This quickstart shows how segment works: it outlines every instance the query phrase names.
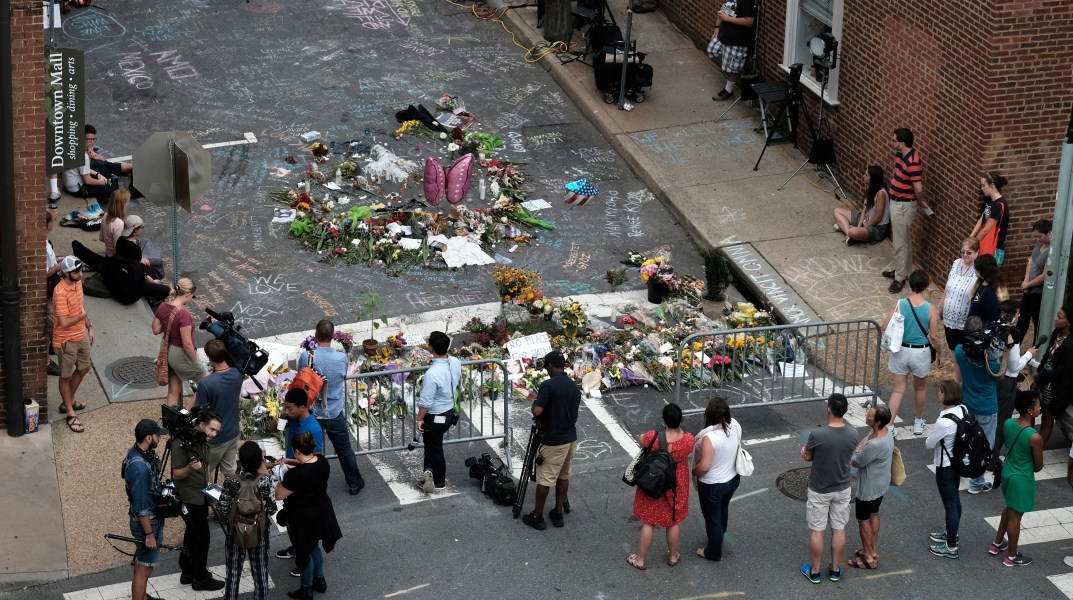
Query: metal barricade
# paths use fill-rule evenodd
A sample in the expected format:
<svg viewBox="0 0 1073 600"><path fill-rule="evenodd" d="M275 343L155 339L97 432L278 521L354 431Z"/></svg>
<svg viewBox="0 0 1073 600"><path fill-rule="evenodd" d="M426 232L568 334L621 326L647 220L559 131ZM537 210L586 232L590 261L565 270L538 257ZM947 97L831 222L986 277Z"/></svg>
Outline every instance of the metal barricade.
<svg viewBox="0 0 1073 600"><path fill-rule="evenodd" d="M422 378L429 366L377 371L346 376L346 411L358 444L356 454L361 455L413 449L423 446L416 432L416 418ZM506 385L504 363L499 360L462 360L462 379L459 383L459 423L448 430L444 437L444 445L501 439L505 441L502 447L506 464L511 467L509 435L509 396L510 386Z"/></svg>
<svg viewBox="0 0 1073 600"><path fill-rule="evenodd" d="M703 412L709 398L716 394L724 396L732 407L768 406L825 399L832 393L839 392L850 398L864 398L872 405L877 401L881 334L879 324L871 320L846 320L808 324L793 324L695 333L684 339L678 349L676 371L676 401L687 415Z"/></svg>

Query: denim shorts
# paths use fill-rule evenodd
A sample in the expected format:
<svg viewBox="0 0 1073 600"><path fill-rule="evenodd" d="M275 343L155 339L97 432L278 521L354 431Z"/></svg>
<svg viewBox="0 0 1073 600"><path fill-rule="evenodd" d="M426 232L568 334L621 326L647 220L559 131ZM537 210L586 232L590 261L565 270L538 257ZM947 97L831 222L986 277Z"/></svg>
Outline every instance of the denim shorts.
<svg viewBox="0 0 1073 600"><path fill-rule="evenodd" d="M130 526L132 537L138 540L135 551L135 560L137 564L151 568L155 566L159 559L160 553L160 544L164 544L163 533L164 521L155 517L150 520L153 533L156 539L157 548L150 550L146 547L144 543L147 536L145 533L139 520L135 518L130 518Z"/></svg>

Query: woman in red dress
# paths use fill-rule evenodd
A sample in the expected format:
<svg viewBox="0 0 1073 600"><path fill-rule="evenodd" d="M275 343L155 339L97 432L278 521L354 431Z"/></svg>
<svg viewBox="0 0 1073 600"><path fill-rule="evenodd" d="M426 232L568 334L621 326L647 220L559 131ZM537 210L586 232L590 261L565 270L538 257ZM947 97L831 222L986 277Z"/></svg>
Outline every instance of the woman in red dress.
<svg viewBox="0 0 1073 600"><path fill-rule="evenodd" d="M688 516L689 486L689 458L694 446L694 435L681 430L682 412L679 406L672 403L663 408L662 416L665 427L664 434L670 453L676 462L676 490L669 490L662 498L652 498L639 488L635 492L633 513L643 523L637 552L626 557L627 563L640 570L646 569L646 555L652 543L656 526L666 528L667 546L666 563L673 567L681 560L678 548L680 536L680 524ZM645 449L658 435L654 429L641 435L640 444ZM656 438L652 450L659 449L661 441Z"/></svg>

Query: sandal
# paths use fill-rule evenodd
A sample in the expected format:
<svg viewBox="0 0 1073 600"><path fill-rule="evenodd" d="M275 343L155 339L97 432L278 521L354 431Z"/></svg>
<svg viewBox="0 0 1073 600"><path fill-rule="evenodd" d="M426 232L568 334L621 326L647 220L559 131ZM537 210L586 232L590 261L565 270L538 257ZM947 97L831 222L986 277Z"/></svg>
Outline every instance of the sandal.
<svg viewBox="0 0 1073 600"><path fill-rule="evenodd" d="M856 551L854 555L859 558L864 559L865 557L863 548L857 550ZM875 560L878 564L879 557L878 554L875 558Z"/></svg>
<svg viewBox="0 0 1073 600"><path fill-rule="evenodd" d="M876 569L878 565L878 561L874 561L870 562L861 557L854 557L845 562L847 565L853 568L862 569Z"/></svg>
<svg viewBox="0 0 1073 600"><path fill-rule="evenodd" d="M680 553L675 553L673 561L671 557L671 552L668 550L666 554L666 561L668 566L673 567L677 565L681 557Z"/></svg>
<svg viewBox="0 0 1073 600"><path fill-rule="evenodd" d="M69 416L65 419L67 425L71 431L77 433L81 433L85 431L84 427L79 420L77 416Z"/></svg>
<svg viewBox="0 0 1073 600"><path fill-rule="evenodd" d="M639 558L637 554L629 554L626 558L626 562L635 568L642 571L646 569L646 565L642 564L638 564Z"/></svg>
<svg viewBox="0 0 1073 600"><path fill-rule="evenodd" d="M82 403L76 400L73 404L73 409L77 411L82 411L86 409L86 406ZM58 409L60 413L66 414L67 410L66 405L61 403Z"/></svg>

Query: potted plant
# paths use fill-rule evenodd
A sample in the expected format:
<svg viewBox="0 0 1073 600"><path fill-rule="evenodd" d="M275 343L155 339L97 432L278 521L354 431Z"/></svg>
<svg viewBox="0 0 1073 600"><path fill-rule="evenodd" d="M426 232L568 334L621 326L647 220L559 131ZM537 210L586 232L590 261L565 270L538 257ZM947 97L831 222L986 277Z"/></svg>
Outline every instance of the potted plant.
<svg viewBox="0 0 1073 600"><path fill-rule="evenodd" d="M384 301L383 297L372 293L367 293L360 296L358 300L362 305L363 309L360 315L361 319L369 319L370 323L370 329L368 337L362 341L362 349L366 357L371 357L376 354L379 348L379 343L374 336L374 331L379 328L381 324L385 325L388 323L386 314L374 317L377 310L383 305Z"/></svg>
<svg viewBox="0 0 1073 600"><path fill-rule="evenodd" d="M705 274L707 286L706 300L715 301L724 301L726 288L733 282L733 276L728 261L721 251L713 248L704 252L703 257L705 265Z"/></svg>
<svg viewBox="0 0 1073 600"><path fill-rule="evenodd" d="M482 388L482 392L484 396L489 398L493 402L497 401L499 394L504 390L504 386L501 376L494 376L483 384Z"/></svg>

